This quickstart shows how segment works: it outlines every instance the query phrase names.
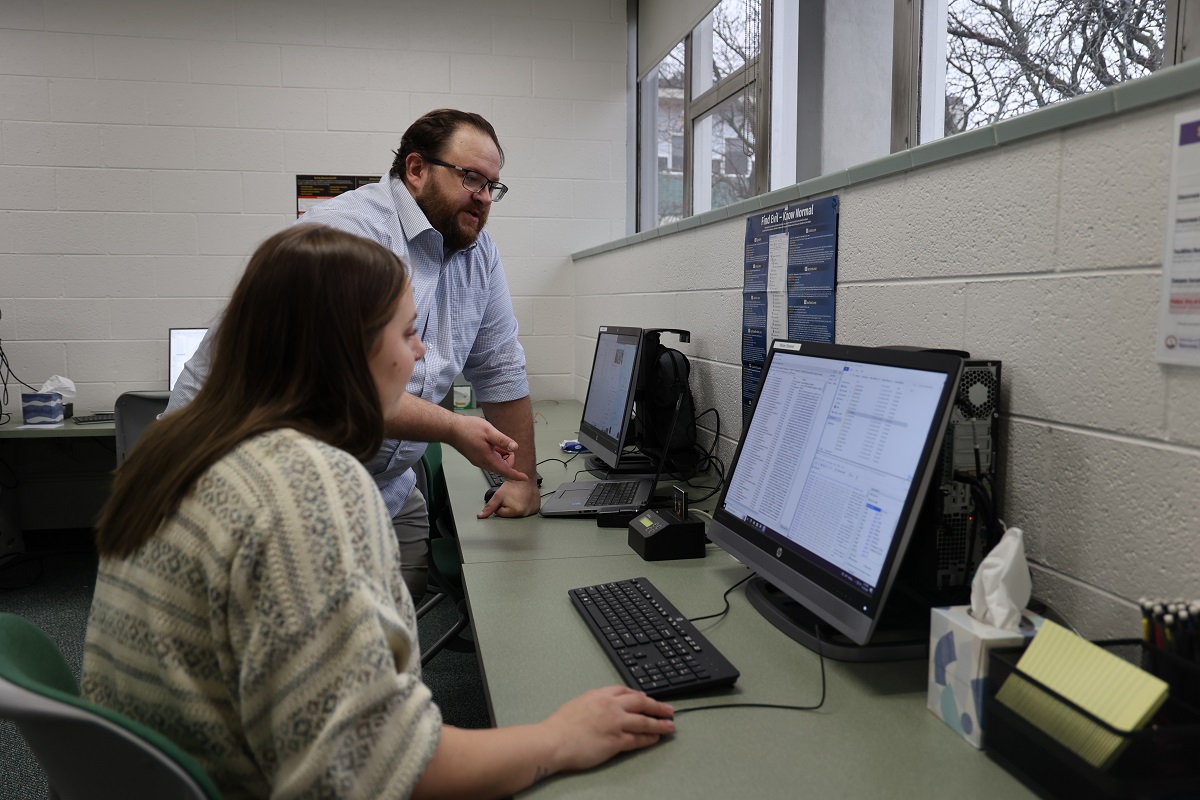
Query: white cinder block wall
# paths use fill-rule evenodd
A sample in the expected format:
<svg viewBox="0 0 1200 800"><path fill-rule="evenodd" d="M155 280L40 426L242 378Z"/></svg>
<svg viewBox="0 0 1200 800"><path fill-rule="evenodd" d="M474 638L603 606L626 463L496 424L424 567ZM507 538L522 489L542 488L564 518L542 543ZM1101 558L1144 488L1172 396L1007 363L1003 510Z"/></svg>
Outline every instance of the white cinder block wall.
<svg viewBox="0 0 1200 800"><path fill-rule="evenodd" d="M1145 594L1197 597L1200 569L1200 369L1161 366L1154 362L1173 114L1200 107L1200 93L1186 99L849 188L841 192L837 341L848 344L948 347L1003 361L1006 491L1002 517L1025 530L1037 594L1086 634L1097 637L1138 635L1136 599ZM599 324L688 327L693 342L680 348L691 357L698 408L718 407L722 422L722 454L729 460L740 424L740 337L744 220L739 218L585 258L577 262L576 397L582 399Z"/></svg>
<svg viewBox="0 0 1200 800"><path fill-rule="evenodd" d="M190 3L131 0L26 0L0 3L0 337L17 376L38 387L51 374L67 375L79 385L78 409L111 409L117 394L130 389L167 388L166 335L171 326L205 326L219 312L255 244L295 219L295 174L383 174L407 124L429 109L448 105L482 113L495 124L508 158L502 176L512 192L494 208L489 226L505 259L535 399L572 396L573 339L571 251L624 236L626 23L624 0L464 0L451 4L422 0L388 3L363 0L206 0ZM19 409L19 386L11 384L7 410Z"/></svg>

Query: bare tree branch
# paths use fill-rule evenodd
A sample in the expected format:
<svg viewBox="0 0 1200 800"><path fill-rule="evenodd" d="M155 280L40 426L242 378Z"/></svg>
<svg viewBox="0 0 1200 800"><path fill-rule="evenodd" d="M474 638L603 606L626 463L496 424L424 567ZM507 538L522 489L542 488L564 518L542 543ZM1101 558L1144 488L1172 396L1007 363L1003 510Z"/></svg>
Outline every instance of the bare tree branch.
<svg viewBox="0 0 1200 800"><path fill-rule="evenodd" d="M948 12L946 132L960 132L1151 73L1162 67L1166 17L1165 0L950 0Z"/></svg>

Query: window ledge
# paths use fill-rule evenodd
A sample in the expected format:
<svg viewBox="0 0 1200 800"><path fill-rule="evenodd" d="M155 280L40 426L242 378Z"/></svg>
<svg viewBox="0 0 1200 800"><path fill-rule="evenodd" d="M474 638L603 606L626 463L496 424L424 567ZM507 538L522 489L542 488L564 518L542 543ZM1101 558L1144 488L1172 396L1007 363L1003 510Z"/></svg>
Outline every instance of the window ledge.
<svg viewBox="0 0 1200 800"><path fill-rule="evenodd" d="M997 147L1034 136L1065 129L1196 94L1200 81L1200 58L1186 63L1165 68L1152 75L1058 103L1023 115L932 142L843 170L814 178L721 208L573 253L574 261L716 222L843 189L855 185Z"/></svg>

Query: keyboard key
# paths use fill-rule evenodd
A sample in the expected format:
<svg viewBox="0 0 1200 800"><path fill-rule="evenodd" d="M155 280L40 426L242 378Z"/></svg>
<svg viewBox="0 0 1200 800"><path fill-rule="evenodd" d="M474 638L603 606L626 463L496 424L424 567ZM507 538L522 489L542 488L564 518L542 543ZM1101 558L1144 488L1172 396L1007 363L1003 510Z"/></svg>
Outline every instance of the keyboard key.
<svg viewBox="0 0 1200 800"><path fill-rule="evenodd" d="M620 674L625 683L657 699L731 685L738 679L739 673L707 639L644 577L569 590L568 594L574 606Z"/></svg>

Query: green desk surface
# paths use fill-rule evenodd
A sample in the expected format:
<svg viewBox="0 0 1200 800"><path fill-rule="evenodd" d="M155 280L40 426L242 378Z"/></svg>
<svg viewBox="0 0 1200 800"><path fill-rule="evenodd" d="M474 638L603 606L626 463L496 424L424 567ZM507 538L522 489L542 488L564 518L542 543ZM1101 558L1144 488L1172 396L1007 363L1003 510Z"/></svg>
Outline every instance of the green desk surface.
<svg viewBox="0 0 1200 800"><path fill-rule="evenodd" d="M678 715L676 735L652 748L620 757L589 773L557 777L531 789L525 796L585 798L643 797L762 798L1007 798L1032 796L1018 781L954 733L925 708L927 663L848 664L826 660L828 691L825 705L817 712L753 708L708 710ZM588 689L617 682L617 674L566 597L568 588L645 575L688 617L720 611L722 592L746 574L746 568L711 546L707 559L647 563L634 554L465 564L464 578L493 717L499 726L542 720L562 702ZM739 589L730 594L731 610L723 619L700 622L698 627L742 672L734 687L706 696L673 700L675 708L743 702L813 705L820 695L820 664L817 655L784 636L756 612Z"/></svg>
<svg viewBox="0 0 1200 800"><path fill-rule="evenodd" d="M926 710L927 663L847 664L826 659L829 696L818 712L762 709L721 709L679 715L677 734L651 749L620 757L589 773L554 778L526 792L529 797L610 798L618 797L779 798L1028 798L1032 793ZM720 612L723 592L747 574L746 568L712 545L705 559L646 563L628 548L626 530L598 528L593 521L543 518L476 520L487 484L481 472L448 447L443 457L464 559L463 576L493 720L501 726L542 720L563 702L589 689L618 682L618 675L567 598L569 588L640 576L648 577L688 617ZM707 696L673 700L675 708L737 702L813 705L820 696L820 663L817 655L783 635L750 606L740 588L730 594L731 612L722 619L699 622L700 629L742 673L734 687ZM575 437L582 405L571 402L534 403L538 458L563 457L558 442ZM583 457L566 467L553 461L542 465L543 493L573 479Z"/></svg>

